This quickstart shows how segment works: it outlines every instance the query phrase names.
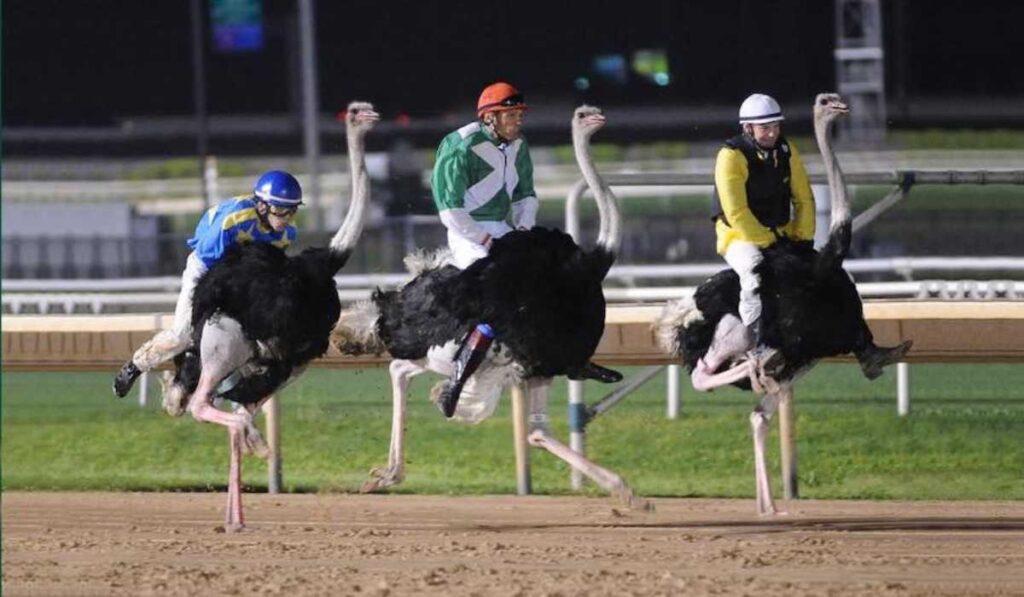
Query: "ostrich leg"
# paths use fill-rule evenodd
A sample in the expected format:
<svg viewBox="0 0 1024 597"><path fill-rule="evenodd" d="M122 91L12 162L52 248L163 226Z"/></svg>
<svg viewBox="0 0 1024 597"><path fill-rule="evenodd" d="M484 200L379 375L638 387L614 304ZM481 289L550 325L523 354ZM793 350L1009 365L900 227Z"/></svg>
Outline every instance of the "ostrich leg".
<svg viewBox="0 0 1024 597"><path fill-rule="evenodd" d="M750 420L754 444L755 476L757 509L760 515L765 516L785 513L777 510L771 494L765 451L767 437L769 430L769 423L777 410L781 400L792 400L792 388L786 384L778 387L776 391L764 395L759 404L750 415Z"/></svg>
<svg viewBox="0 0 1024 597"><path fill-rule="evenodd" d="M392 382L393 398L393 417L388 462L387 468L383 470L376 468L370 471L370 479L364 482L360 489L361 493L369 493L399 484L404 480L404 438L408 389L412 377L423 373L427 370L415 362L407 360L393 360L389 366L389 371Z"/></svg>
<svg viewBox="0 0 1024 597"><path fill-rule="evenodd" d="M751 357L741 361L730 369L716 374L715 371L725 362L744 353L751 348L751 337L745 325L735 315L725 315L716 327L714 339L706 354L698 361L691 374L691 382L696 391L709 391L719 387L733 383L748 377L754 378L778 353L775 349L766 349L756 358Z"/></svg>
<svg viewBox="0 0 1024 597"><path fill-rule="evenodd" d="M230 464L228 484L228 507L224 529L230 532L243 528L241 496L241 465L242 447L246 429L253 426L251 415L245 411L230 413L221 411L212 405L212 399L217 384L229 373L252 357L252 351L244 337L239 323L227 317L221 317L214 321L208 321L203 332L200 350L203 368L198 385L189 405L192 416L198 421L214 423L228 427L230 442Z"/></svg>
<svg viewBox="0 0 1024 597"><path fill-rule="evenodd" d="M547 412L548 395L552 378L534 378L527 381L530 404L528 441L532 446L545 449L588 477L632 509L649 511L653 510L653 505L643 498L638 496L634 492L619 475L587 459L553 437L548 426L549 418Z"/></svg>

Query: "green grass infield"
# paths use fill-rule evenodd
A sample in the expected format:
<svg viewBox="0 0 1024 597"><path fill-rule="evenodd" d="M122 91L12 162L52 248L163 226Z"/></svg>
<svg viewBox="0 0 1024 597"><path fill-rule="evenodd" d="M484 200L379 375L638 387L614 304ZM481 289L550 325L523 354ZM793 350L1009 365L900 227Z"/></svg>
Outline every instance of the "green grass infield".
<svg viewBox="0 0 1024 597"><path fill-rule="evenodd" d="M797 387L795 405L800 493L805 498L1024 500L1024 370L1018 365L920 365L912 367L912 413L906 417L896 416L895 371L872 383L864 379L853 364L820 365ZM6 490L54 490L172 491L224 489L227 476L227 434L222 427L166 416L160 408L154 379L149 406L139 408L135 393L120 401L110 391L111 374L81 373L7 373L2 376L2 487ZM588 427L588 453L600 464L618 472L642 495L653 496L753 497L752 449L748 416L755 403L753 395L730 389L699 395L683 380L681 417L673 421L665 417L665 375L660 375ZM385 368L354 371L312 370L282 394L282 451L285 491L346 492L357 490L370 468L386 464L392 402ZM425 397L436 377L424 376L413 384L407 430L407 479L395 492L439 494L507 494L516 491L509 400L507 394L494 417L478 425L447 422ZM534 492L545 494L571 494L568 466L549 454L531 450ZM554 383L550 409L554 433L567 443L566 382ZM266 489L266 463L252 457L244 462L244 481L248 490ZM775 427L768 443L775 491L779 494L778 435ZM588 403L600 398L608 388L587 382ZM591 484L584 493L601 495Z"/></svg>

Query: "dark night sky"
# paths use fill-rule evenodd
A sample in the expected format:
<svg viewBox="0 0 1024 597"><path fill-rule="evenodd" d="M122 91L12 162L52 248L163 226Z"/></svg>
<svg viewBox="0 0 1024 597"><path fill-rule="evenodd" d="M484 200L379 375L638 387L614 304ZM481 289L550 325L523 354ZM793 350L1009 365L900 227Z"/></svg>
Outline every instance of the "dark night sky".
<svg viewBox="0 0 1024 597"><path fill-rule="evenodd" d="M353 2L320 0L316 5L321 108L333 112L354 97L369 98L387 113L431 114L451 110L470 111L481 86L500 77L513 81L530 97L573 96L572 79L586 72L592 54L655 47L667 47L674 80L668 88L636 85L618 89L592 88L590 99L605 103L734 103L754 89L771 92L783 100L805 97L834 84L832 0L589 1L564 3L556 16L551 9L558 0L502 2ZM3 53L4 125L112 124L122 117L152 114L188 114L193 110L188 0L7 0L3 2ZM1017 0L904 0L899 11L894 0L883 0L889 96L901 89L909 96L967 97L1024 96L1024 71L1022 67L1024 3ZM267 46L256 55L208 55L208 97L212 113L278 113L290 110L297 98L298 71L290 66L295 0L264 0Z"/></svg>

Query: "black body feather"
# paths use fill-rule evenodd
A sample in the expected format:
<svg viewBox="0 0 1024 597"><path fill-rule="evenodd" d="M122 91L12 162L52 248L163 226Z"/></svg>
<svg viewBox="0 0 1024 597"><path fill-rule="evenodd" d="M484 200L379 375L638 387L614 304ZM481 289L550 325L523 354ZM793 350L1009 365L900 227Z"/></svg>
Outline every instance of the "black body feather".
<svg viewBox="0 0 1024 597"><path fill-rule="evenodd" d="M293 370L324 354L329 346L329 338L340 313L341 307L333 277L348 259L350 252L334 252L326 248L310 248L295 256L287 256L283 250L268 244L251 244L231 246L223 257L199 280L193 295L193 347L199 347L205 322L222 314L240 322L247 341L265 343L274 354L257 357L252 363L261 368L259 374L247 376L220 397L242 404L257 402L274 391L289 378ZM197 350L191 349L180 360L176 380L191 392L195 391L201 366Z"/></svg>
<svg viewBox="0 0 1024 597"><path fill-rule="evenodd" d="M450 266L425 272L398 291L377 292L373 298L379 310L378 333L391 354L397 358L422 359L430 347L460 339L478 323L485 322L493 326L497 339L525 369L527 377L577 376L593 354L604 330L605 303L601 284L615 256L601 247L587 251L579 247L569 235L557 230L536 227L528 231L513 231L494 241L489 254L462 271Z"/></svg>

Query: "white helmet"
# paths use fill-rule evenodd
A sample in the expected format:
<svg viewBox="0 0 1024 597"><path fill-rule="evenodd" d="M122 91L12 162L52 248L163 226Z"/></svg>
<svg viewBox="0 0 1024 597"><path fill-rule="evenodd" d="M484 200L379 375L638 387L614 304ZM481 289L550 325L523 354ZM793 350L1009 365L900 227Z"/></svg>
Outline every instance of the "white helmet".
<svg viewBox="0 0 1024 597"><path fill-rule="evenodd" d="M741 105L739 112L739 122L742 124L763 124L785 120L780 106L775 99L765 94L755 93L746 98Z"/></svg>

